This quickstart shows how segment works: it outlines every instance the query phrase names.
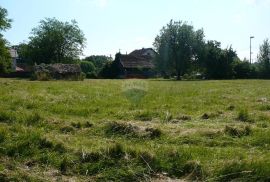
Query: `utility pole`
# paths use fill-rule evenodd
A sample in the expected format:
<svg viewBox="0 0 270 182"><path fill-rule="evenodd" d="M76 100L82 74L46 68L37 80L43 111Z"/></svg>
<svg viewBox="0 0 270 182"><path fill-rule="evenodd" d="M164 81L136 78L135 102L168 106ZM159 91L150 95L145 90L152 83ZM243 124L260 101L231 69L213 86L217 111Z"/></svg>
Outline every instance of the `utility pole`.
<svg viewBox="0 0 270 182"><path fill-rule="evenodd" d="M251 40L256 37L252 36L250 36L250 64L252 64L252 51Z"/></svg>

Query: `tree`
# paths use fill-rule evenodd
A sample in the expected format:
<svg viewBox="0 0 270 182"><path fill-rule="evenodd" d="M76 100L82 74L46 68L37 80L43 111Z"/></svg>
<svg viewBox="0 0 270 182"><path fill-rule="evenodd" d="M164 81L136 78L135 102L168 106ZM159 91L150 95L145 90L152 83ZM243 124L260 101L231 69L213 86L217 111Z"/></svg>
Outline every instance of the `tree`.
<svg viewBox="0 0 270 182"><path fill-rule="evenodd" d="M249 62L250 61L245 58L242 62L240 59L236 59L233 64L234 76L234 78L241 79L251 78L255 78L257 77L257 73L256 66L254 64L250 64Z"/></svg>
<svg viewBox="0 0 270 182"><path fill-rule="evenodd" d="M84 72L85 73L87 78L96 78L97 76L96 69L95 65L91 62L87 61L82 61L81 60L80 65L82 72Z"/></svg>
<svg viewBox="0 0 270 182"><path fill-rule="evenodd" d="M113 61L111 57L104 56L100 55L94 55L87 57L82 60L85 61L93 63L93 65L94 65L96 69L96 73L99 73L108 62L112 62Z"/></svg>
<svg viewBox="0 0 270 182"><path fill-rule="evenodd" d="M179 81L180 77L185 74L185 73L193 62L196 62L198 59L200 48L204 42L204 34L202 29L195 31L192 25L188 25L187 23L179 21L175 23L172 19L169 24L161 29L160 34L156 37L153 45L158 53L156 61L157 69L161 72L172 74L176 74Z"/></svg>
<svg viewBox="0 0 270 182"><path fill-rule="evenodd" d="M266 39L260 47L259 53L258 56L259 69L260 75L262 78L270 78L270 44L269 39Z"/></svg>
<svg viewBox="0 0 270 182"><path fill-rule="evenodd" d="M111 79L118 78L120 73L123 73L120 71L122 71L119 67L121 54L119 53L118 52L115 56L115 61L111 62L111 61L106 63L102 69L99 73L99 77L103 78L107 78Z"/></svg>
<svg viewBox="0 0 270 182"><path fill-rule="evenodd" d="M0 38L0 73L6 73L10 72L11 67L12 63L11 62L11 58L8 48L6 46L7 42L1 37Z"/></svg>
<svg viewBox="0 0 270 182"><path fill-rule="evenodd" d="M1 32L6 30L10 28L11 26L11 19L7 18L8 14L7 10L1 7L0 8L0 73L6 73L10 71L11 65L11 57L7 46L8 42L4 39L2 34Z"/></svg>
<svg viewBox="0 0 270 182"><path fill-rule="evenodd" d="M203 68L206 78L211 79L228 79L232 78L234 73L233 70L233 65L234 61L237 56L236 52L230 47L226 49L223 50L221 47L221 43L216 41L208 41L205 46L204 51L203 58L199 60L201 61L200 64Z"/></svg>
<svg viewBox="0 0 270 182"><path fill-rule="evenodd" d="M12 20L8 18L7 19L8 13L7 11L4 7L3 9L0 5L0 31L4 31L10 28L11 28L11 24Z"/></svg>
<svg viewBox="0 0 270 182"><path fill-rule="evenodd" d="M36 64L44 63L48 64L53 63L72 63L79 58L82 53L86 40L82 31L80 30L76 21L72 19L71 23L67 22L61 22L54 18L47 18L44 20L40 21L40 25L32 30L31 36L29 37L30 41L27 48L25 48L26 52L24 53L31 64L38 63Z"/></svg>

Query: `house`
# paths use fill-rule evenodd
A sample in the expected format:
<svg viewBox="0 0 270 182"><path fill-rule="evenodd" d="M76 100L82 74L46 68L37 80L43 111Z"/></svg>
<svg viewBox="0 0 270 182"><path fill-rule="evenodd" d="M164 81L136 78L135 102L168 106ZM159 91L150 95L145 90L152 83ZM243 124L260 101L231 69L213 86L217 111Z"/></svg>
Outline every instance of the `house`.
<svg viewBox="0 0 270 182"><path fill-rule="evenodd" d="M12 48L9 49L9 50L11 58L12 58L12 72L25 72L25 70L21 67L18 66L18 63L19 57L16 49Z"/></svg>
<svg viewBox="0 0 270 182"><path fill-rule="evenodd" d="M153 62L157 54L152 48L143 49L145 48L138 50L136 50L127 55L124 55L120 53L116 54L115 63L118 67L119 73L118 77L121 78L146 78L153 77L155 74L154 70L153 72L154 67L154 63Z"/></svg>
<svg viewBox="0 0 270 182"><path fill-rule="evenodd" d="M152 48L142 48L144 49L135 50L128 55L132 55L138 57L148 57L155 58L157 54Z"/></svg>

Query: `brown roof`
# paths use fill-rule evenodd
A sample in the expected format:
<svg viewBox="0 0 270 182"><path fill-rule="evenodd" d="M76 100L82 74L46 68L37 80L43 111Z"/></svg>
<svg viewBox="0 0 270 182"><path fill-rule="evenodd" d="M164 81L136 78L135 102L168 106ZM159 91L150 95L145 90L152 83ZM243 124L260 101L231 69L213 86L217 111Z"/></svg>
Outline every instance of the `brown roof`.
<svg viewBox="0 0 270 182"><path fill-rule="evenodd" d="M79 65L75 64L64 64L56 63L58 64L53 64L45 65L47 64L36 65L35 68L35 72L45 72L58 73L62 74L73 73L80 73L81 71L81 69Z"/></svg>
<svg viewBox="0 0 270 182"><path fill-rule="evenodd" d="M152 58L146 57L138 57L131 55L121 55L121 57L120 61L124 68L154 68L154 64L152 62Z"/></svg>
<svg viewBox="0 0 270 182"><path fill-rule="evenodd" d="M52 64L50 65L53 72L64 73L80 73L81 71L81 69L79 65L77 64L63 64L57 63L59 64Z"/></svg>
<svg viewBox="0 0 270 182"><path fill-rule="evenodd" d="M154 52L156 52L151 48L142 48L144 49L135 50L128 55L130 55L139 57L144 56L148 56L150 55L146 55L146 52L150 50Z"/></svg>

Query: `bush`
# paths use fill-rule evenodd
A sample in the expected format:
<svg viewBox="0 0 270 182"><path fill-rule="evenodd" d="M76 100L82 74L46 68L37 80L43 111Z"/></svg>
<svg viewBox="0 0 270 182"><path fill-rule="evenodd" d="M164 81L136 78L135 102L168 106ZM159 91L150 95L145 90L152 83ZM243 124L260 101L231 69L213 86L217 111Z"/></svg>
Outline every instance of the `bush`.
<svg viewBox="0 0 270 182"><path fill-rule="evenodd" d="M4 39L3 38L1 34L0 35L0 74L5 73L9 73L11 70L12 65L12 61L8 48L5 46L7 45L7 41ZM1 18L2 20L2 17Z"/></svg>
<svg viewBox="0 0 270 182"><path fill-rule="evenodd" d="M92 72L87 72L86 74L86 78L91 79L97 79L98 77L97 73L94 71L90 71Z"/></svg>
<svg viewBox="0 0 270 182"><path fill-rule="evenodd" d="M52 77L50 73L48 72L35 72L32 76L31 80L48 81L53 79L52 78Z"/></svg>

